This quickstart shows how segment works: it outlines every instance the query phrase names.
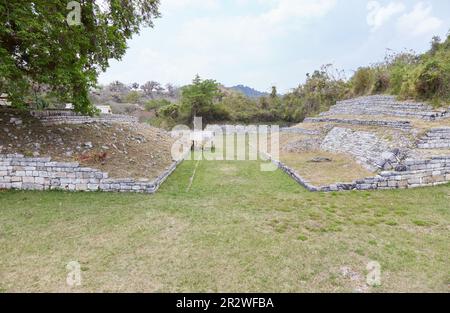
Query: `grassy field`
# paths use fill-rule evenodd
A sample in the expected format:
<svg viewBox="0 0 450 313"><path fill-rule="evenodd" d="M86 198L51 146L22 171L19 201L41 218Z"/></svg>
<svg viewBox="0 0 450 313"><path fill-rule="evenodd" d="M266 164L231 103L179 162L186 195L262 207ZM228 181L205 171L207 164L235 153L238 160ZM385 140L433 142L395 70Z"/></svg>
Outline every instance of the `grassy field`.
<svg viewBox="0 0 450 313"><path fill-rule="evenodd" d="M281 172L261 172L258 162L229 162L185 161L156 195L47 192L0 192L0 292L33 291L85 291L108 292L116 291L177 292L195 291L202 292L350 292L354 291L377 292L433 291L448 292L450 280L449 232L450 228L450 189L448 185L434 188L397 191L333 193L308 193ZM70 288L66 283L66 264L71 261L79 261L82 271L82 286ZM365 286L368 261L378 261L381 265L381 287ZM196 173L189 188L194 167Z"/></svg>

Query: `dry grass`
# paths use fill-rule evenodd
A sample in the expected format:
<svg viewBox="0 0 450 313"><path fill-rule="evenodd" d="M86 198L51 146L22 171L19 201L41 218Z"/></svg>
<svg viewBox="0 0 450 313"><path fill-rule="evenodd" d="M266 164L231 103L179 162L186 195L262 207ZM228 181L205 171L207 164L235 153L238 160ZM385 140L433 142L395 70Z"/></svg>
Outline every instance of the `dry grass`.
<svg viewBox="0 0 450 313"><path fill-rule="evenodd" d="M313 184L317 186L327 185L338 182L352 182L358 179L374 176L374 174L367 170L348 156L343 154L336 154L320 151L309 151L311 152L297 153L281 153L281 161L296 171L301 176ZM310 161L317 157L332 159L332 162L315 163Z"/></svg>

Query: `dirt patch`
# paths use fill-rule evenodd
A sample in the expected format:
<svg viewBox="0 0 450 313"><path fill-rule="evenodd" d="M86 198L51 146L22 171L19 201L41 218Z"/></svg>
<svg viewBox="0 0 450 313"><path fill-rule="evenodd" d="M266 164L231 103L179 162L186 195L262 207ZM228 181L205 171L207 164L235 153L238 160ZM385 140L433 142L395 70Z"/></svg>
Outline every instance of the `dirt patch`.
<svg viewBox="0 0 450 313"><path fill-rule="evenodd" d="M341 154L336 154L320 151L308 151L310 152L294 153L290 153L282 152L280 157L282 162L293 169L297 171L298 174L313 184L321 186L339 182L345 183L354 181L362 178L374 176L374 175L348 156ZM317 158L332 160L330 162L324 162L316 163L310 161Z"/></svg>
<svg viewBox="0 0 450 313"><path fill-rule="evenodd" d="M45 126L25 112L9 109L0 109L0 153L21 153L28 157L49 156L54 160L59 161L78 162L84 166L95 168L109 173L112 178L155 178L172 163L171 150L173 140L167 132L144 124L112 124L100 123L80 125L65 125Z"/></svg>

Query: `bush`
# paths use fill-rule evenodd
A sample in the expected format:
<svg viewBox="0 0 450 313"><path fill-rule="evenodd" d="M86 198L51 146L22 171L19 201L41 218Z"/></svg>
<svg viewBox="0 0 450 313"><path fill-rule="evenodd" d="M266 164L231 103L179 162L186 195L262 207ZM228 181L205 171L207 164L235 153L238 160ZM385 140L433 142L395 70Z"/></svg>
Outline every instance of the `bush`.
<svg viewBox="0 0 450 313"><path fill-rule="evenodd" d="M165 99L154 99L156 100L151 100L146 103L145 105L145 109L148 111L149 111L161 108L167 106L171 104L171 102Z"/></svg>
<svg viewBox="0 0 450 313"><path fill-rule="evenodd" d="M383 93L387 91L390 85L390 76L388 71L383 69L377 69L375 72L375 80L374 85L372 91L372 93L378 94L379 93Z"/></svg>
<svg viewBox="0 0 450 313"><path fill-rule="evenodd" d="M436 96L438 96L443 87L444 79L444 75L443 70L439 63L435 60L430 60L425 64L419 67L418 71L418 75L415 81L415 89L419 98L426 99L430 99Z"/></svg>
<svg viewBox="0 0 450 313"><path fill-rule="evenodd" d="M373 69L369 67L360 67L355 73L352 79L353 93L358 96L369 94L373 89L373 87L375 79L375 74Z"/></svg>
<svg viewBox="0 0 450 313"><path fill-rule="evenodd" d="M125 101L129 103L133 103L134 104L139 103L139 101L141 98L141 94L139 92L135 91L130 91L125 97Z"/></svg>
<svg viewBox="0 0 450 313"><path fill-rule="evenodd" d="M164 117L169 118L176 119L179 117L180 109L179 105L175 104L170 104L160 108L157 112L157 116L160 117Z"/></svg>

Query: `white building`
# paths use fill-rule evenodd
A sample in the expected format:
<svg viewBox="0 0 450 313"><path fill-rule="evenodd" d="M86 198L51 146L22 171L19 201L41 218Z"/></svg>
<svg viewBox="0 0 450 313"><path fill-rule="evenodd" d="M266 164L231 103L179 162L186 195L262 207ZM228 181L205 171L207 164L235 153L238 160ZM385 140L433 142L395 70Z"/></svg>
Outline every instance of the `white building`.
<svg viewBox="0 0 450 313"><path fill-rule="evenodd" d="M99 110L101 114L112 114L112 111L111 106L107 105L95 105L95 107Z"/></svg>

